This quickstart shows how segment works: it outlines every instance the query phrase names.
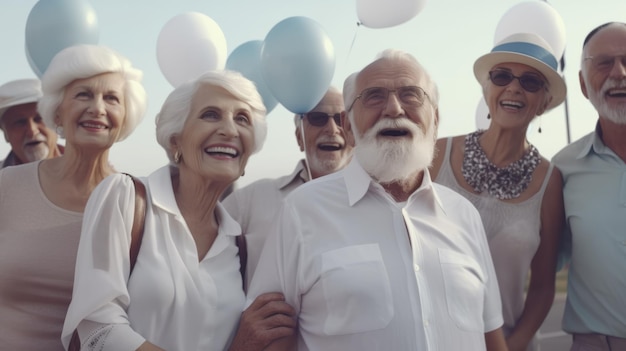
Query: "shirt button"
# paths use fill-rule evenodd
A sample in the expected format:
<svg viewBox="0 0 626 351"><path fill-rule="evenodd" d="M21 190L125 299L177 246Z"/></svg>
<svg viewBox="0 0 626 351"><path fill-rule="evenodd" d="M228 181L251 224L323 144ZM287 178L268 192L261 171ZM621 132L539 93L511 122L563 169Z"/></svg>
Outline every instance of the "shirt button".
<svg viewBox="0 0 626 351"><path fill-rule="evenodd" d="M413 266L415 272L418 272L420 269L419 265L415 264Z"/></svg>
<svg viewBox="0 0 626 351"><path fill-rule="evenodd" d="M425 327L429 327L429 320L425 319L423 322L423 323Z"/></svg>

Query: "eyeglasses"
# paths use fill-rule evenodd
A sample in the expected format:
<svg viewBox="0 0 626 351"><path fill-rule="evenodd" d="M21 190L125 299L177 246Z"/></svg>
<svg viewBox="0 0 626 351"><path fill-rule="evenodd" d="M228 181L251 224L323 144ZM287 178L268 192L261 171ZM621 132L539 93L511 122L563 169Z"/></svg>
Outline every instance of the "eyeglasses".
<svg viewBox="0 0 626 351"><path fill-rule="evenodd" d="M325 126L330 118L332 118L337 126L341 126L341 113L336 113L332 115L322 112L310 112L305 115L308 121L312 126L321 127Z"/></svg>
<svg viewBox="0 0 626 351"><path fill-rule="evenodd" d="M354 100L347 111L351 111L356 101L360 99L362 102L364 107L369 108L380 108L387 102L390 93L395 92L401 104L408 107L417 107L422 106L428 96L426 92L421 88L417 86L405 86L394 89L389 89L382 87L373 87L363 90Z"/></svg>
<svg viewBox="0 0 626 351"><path fill-rule="evenodd" d="M525 73L520 76L514 76L511 72L504 70L494 70L489 72L490 79L494 85L499 86L506 86L511 83L514 79L518 79L520 84L523 89L529 92L536 92L545 86L545 82L542 77L537 74L531 73Z"/></svg>
<svg viewBox="0 0 626 351"><path fill-rule="evenodd" d="M607 71L613 68L616 59L620 59L622 66L626 68L626 55L601 55L597 56L591 56L583 58L586 61L590 61L593 68L600 71Z"/></svg>

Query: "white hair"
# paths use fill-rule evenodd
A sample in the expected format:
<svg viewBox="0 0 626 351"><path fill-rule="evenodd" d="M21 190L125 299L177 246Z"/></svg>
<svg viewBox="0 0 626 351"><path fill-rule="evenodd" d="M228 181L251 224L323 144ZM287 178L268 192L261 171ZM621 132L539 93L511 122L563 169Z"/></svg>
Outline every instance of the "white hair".
<svg viewBox="0 0 626 351"><path fill-rule="evenodd" d="M391 60L395 60L404 62L408 62L417 66L425 76L426 86L422 87L427 94L430 101L435 108L438 106L439 96L438 87L424 67L419 63L415 57L408 53L397 49L386 49L378 54L375 59L370 65L380 60L386 59ZM349 110L359 93L356 91L357 81L361 71L357 71L348 76L344 81L343 94L344 104L346 108L347 115L350 116L353 114L353 109Z"/></svg>
<svg viewBox="0 0 626 351"><path fill-rule="evenodd" d="M261 97L253 83L238 72L225 70L206 72L195 80L183 84L173 90L166 99L155 120L157 141L164 149L172 165L176 166L173 157L173 152L171 142L172 137L182 132L184 124L190 113L192 98L201 86L208 85L219 87L224 89L238 99L251 107L255 145L252 154L260 151L266 138L267 133L266 114L266 109Z"/></svg>
<svg viewBox="0 0 626 351"><path fill-rule="evenodd" d="M437 108L439 101L439 95L438 88L436 84L428 72L419 62L415 57L407 52L395 49L386 49L378 54L374 62L384 59L394 60L412 63L417 66L426 78L425 86L427 86L422 87L426 92L432 104Z"/></svg>
<svg viewBox="0 0 626 351"><path fill-rule="evenodd" d="M54 130L56 126L54 121L57 110L63 99L66 87L75 80L88 78L105 73L119 73L125 81L124 87L125 115L124 124L117 141L124 140L137 126L141 121L145 113L147 103L146 92L141 82L143 74L139 69L133 67L130 61L123 56L109 48L97 45L76 45L64 49L55 55L42 77L42 86L43 96L38 104L38 111L47 126Z"/></svg>
<svg viewBox="0 0 626 351"><path fill-rule="evenodd" d="M325 99L327 95L333 93L337 94L341 94L342 92L337 88L333 86L330 86L327 91L322 98L311 111L318 107L321 102ZM294 123L296 128L299 128L301 124L303 118L303 114L294 114Z"/></svg>

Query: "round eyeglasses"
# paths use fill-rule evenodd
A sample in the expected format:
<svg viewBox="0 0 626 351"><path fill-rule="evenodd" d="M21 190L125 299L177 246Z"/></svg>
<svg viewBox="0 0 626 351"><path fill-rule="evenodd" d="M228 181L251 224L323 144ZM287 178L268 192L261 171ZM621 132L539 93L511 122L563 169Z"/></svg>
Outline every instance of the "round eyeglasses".
<svg viewBox="0 0 626 351"><path fill-rule="evenodd" d="M515 79L517 79L523 89L529 92L536 92L543 88L546 82L538 74L530 73L525 73L520 76L516 76L512 74L512 72L505 70L497 69L489 72L489 77L493 84L497 86L506 86L511 83Z"/></svg>
<svg viewBox="0 0 626 351"><path fill-rule="evenodd" d="M387 102L390 93L395 92L399 101L403 106L410 107L418 107L423 105L428 96L426 92L421 87L415 86L405 86L394 89L390 89L382 87L373 87L363 90L354 100L347 111L351 111L356 101L360 99L362 102L364 107L369 108L381 108Z"/></svg>

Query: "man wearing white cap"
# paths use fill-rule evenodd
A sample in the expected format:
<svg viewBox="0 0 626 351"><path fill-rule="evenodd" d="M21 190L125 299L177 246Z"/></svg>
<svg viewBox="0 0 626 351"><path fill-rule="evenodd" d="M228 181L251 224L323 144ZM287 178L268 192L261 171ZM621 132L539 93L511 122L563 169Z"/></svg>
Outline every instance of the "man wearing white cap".
<svg viewBox="0 0 626 351"><path fill-rule="evenodd" d="M4 131L5 140L10 143L12 149L4 161L0 161L0 168L16 165L59 156L62 151L62 146L56 144L57 140L57 134L45 125L42 118L37 112L37 102L42 96L40 80L35 79L22 79L8 82L0 87L0 129Z"/></svg>

